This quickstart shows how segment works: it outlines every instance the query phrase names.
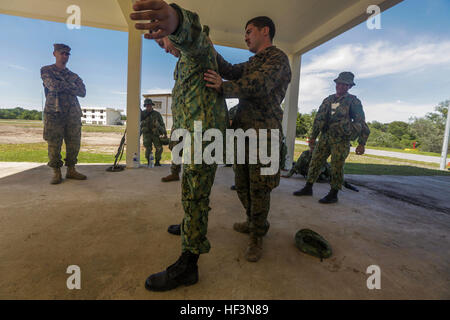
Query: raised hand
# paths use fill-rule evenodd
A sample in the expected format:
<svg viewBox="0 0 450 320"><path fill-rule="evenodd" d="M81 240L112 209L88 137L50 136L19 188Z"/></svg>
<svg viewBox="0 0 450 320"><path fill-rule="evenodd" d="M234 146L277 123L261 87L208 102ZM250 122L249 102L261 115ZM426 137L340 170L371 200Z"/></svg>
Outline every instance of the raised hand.
<svg viewBox="0 0 450 320"><path fill-rule="evenodd" d="M145 38L150 39L160 39L173 33L178 28L179 22L178 14L174 8L168 5L165 1L159 0L143 0L136 2L133 6L133 10L137 11L129 15L132 20L149 20L149 23L136 23L135 28L139 30L146 30L150 32L145 34Z"/></svg>

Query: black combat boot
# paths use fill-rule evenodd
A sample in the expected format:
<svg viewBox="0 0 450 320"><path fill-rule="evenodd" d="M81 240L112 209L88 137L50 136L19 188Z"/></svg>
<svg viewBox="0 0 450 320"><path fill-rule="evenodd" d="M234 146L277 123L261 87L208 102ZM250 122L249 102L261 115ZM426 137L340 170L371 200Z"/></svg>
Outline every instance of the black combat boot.
<svg viewBox="0 0 450 320"><path fill-rule="evenodd" d="M337 198L338 190L334 189L330 189L330 191L326 196L319 200L319 202L325 204L329 204L338 202L338 196Z"/></svg>
<svg viewBox="0 0 450 320"><path fill-rule="evenodd" d="M299 190L294 192L293 194L296 196L311 196L313 195L313 191L312 188L313 184L309 183L306 183L306 184L303 188Z"/></svg>
<svg viewBox="0 0 450 320"><path fill-rule="evenodd" d="M199 255L191 253L190 250L182 253L178 260L164 271L149 276L145 283L145 289L152 291L166 291L174 289L182 284L187 286L192 285L198 282L198 268L197 264Z"/></svg>
<svg viewBox="0 0 450 320"><path fill-rule="evenodd" d="M156 160L155 166L161 166L160 161L161 160Z"/></svg>
<svg viewBox="0 0 450 320"><path fill-rule="evenodd" d="M170 225L168 228L168 232L174 235L181 235L181 225L179 224L175 225Z"/></svg>

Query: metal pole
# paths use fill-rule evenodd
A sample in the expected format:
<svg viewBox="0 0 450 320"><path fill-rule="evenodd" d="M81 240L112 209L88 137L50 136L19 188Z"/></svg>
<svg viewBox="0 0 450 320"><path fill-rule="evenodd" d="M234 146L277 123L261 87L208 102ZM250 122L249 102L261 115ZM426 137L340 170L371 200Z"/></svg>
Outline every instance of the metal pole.
<svg viewBox="0 0 450 320"><path fill-rule="evenodd" d="M442 151L441 158L440 168L441 170L445 170L446 166L448 149L449 138L450 130L450 107L447 113L447 121L444 136Z"/></svg>

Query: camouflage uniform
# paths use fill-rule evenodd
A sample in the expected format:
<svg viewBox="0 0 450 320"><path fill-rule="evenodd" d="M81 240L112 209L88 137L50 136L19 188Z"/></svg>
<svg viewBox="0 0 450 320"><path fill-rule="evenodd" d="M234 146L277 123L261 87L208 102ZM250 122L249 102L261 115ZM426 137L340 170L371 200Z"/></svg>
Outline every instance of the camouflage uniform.
<svg viewBox="0 0 450 320"><path fill-rule="evenodd" d="M307 176L312 156L312 152L309 150L305 150L300 156L292 168L288 173L288 174L285 176L290 177L294 174L300 174L306 178ZM331 169L330 165L326 162L321 168L318 180L326 181L330 179L331 173Z"/></svg>
<svg viewBox="0 0 450 320"><path fill-rule="evenodd" d="M66 151L65 166L74 166L77 162L77 157L80 149L81 133L81 120L82 112L77 97L85 97L86 93L85 85L80 77L66 68L61 70L55 65L41 67L41 76L45 90L46 100L44 112L44 125L43 138L48 142L48 153L49 159L48 166L55 168L60 168L64 164L61 158L61 147L64 140L66 147Z"/></svg>
<svg viewBox="0 0 450 320"><path fill-rule="evenodd" d="M171 106L173 123L171 131L171 135L176 129L180 128L180 123L181 119L180 118L179 113L177 110L177 104L175 103L175 99L172 99L172 104ZM171 167L171 174L174 175L179 176L179 175L181 171L181 164L176 164L172 162ZM182 141L182 139L181 138L178 142L174 142L171 140L169 144L169 149L172 150L174 146ZM176 82L178 75L178 66L180 62L178 59L177 64L174 73L174 79ZM180 156L182 155L181 153Z"/></svg>
<svg viewBox="0 0 450 320"><path fill-rule="evenodd" d="M165 125L162 117L160 113L154 110L150 111L145 110L141 112L141 132L143 136L143 144L146 149L145 156L148 162L152 151L152 143L155 147L155 161L159 163L161 156L163 152L163 147L159 137L162 135L166 135Z"/></svg>
<svg viewBox="0 0 450 320"><path fill-rule="evenodd" d="M194 130L194 121L201 121L203 132L212 128L216 128L224 132L226 126L225 99L214 90L205 86L204 73L207 69L218 70L214 49L207 36L202 30L198 15L189 11L185 10L174 4L170 4L178 13L180 19L178 29L168 38L181 52L181 56L177 64L175 74L175 85L172 92L173 102L179 122L179 127L187 130L192 134ZM188 251L195 254L207 253L210 249L210 243L206 237L209 208L209 196L214 179L217 165L208 165L204 164L183 164L182 191L182 202L185 213L181 227L182 248L183 252ZM192 146L192 154L194 150Z"/></svg>
<svg viewBox="0 0 450 320"><path fill-rule="evenodd" d="M335 190L340 190L344 181L344 167L345 161L350 151L350 141L358 139L359 144L365 145L369 135L370 131L365 121L365 116L361 102L356 96L347 93L346 95L339 97L335 94L329 96L323 101L315 118L312 131L311 139L316 139L320 133L320 139L314 150L307 178L307 182L311 184L315 182L319 175L322 167L331 153L331 188Z"/></svg>
<svg viewBox="0 0 450 320"><path fill-rule="evenodd" d="M252 57L248 62L235 65L231 65L218 54L217 59L219 67L219 74L228 81L223 83L222 87L225 98L240 98L232 126L235 129L241 128L245 131L250 128L257 129L278 129L281 133L283 112L280 105L285 96L286 91L291 79L291 72L288 57L278 48L273 45ZM258 236L264 236L268 230L267 216L270 208L270 191L279 185L280 171L273 175L261 175L260 170L263 166L258 160L258 164L235 164L235 183L238 195L241 202L246 210L247 218L251 234ZM271 144L269 131L267 144L269 149ZM248 159L248 143L245 150Z"/></svg>

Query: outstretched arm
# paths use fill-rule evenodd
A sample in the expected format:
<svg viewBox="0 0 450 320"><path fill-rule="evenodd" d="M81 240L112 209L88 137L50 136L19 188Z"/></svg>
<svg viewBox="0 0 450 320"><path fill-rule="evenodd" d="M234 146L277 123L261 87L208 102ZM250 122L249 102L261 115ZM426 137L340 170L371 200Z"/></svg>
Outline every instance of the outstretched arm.
<svg viewBox="0 0 450 320"><path fill-rule="evenodd" d="M221 77L227 80L235 80L240 79L244 71L246 63L236 64L234 65L228 62L219 54L217 54L217 61L219 69L219 73Z"/></svg>
<svg viewBox="0 0 450 320"><path fill-rule="evenodd" d="M280 81L284 80L283 77L288 77L290 82L291 73L288 61L284 61L282 57L273 57L267 60L260 68L251 73L241 77L239 79L230 81L223 82L221 76L212 70L206 71L204 79L208 82L206 86L216 89L218 91L223 93L225 98L240 98L244 99L249 98L259 98L266 97L275 88L279 85Z"/></svg>
<svg viewBox="0 0 450 320"><path fill-rule="evenodd" d="M133 20L152 20L148 23L136 23L136 29L149 31L149 33L145 34L145 38L150 39L159 39L168 36L172 43L187 57L196 59L209 56L213 48L206 34L202 31L202 27L197 14L184 9L175 4L168 5L165 1L159 0L138 1L133 7L136 12L131 14L130 17Z"/></svg>

